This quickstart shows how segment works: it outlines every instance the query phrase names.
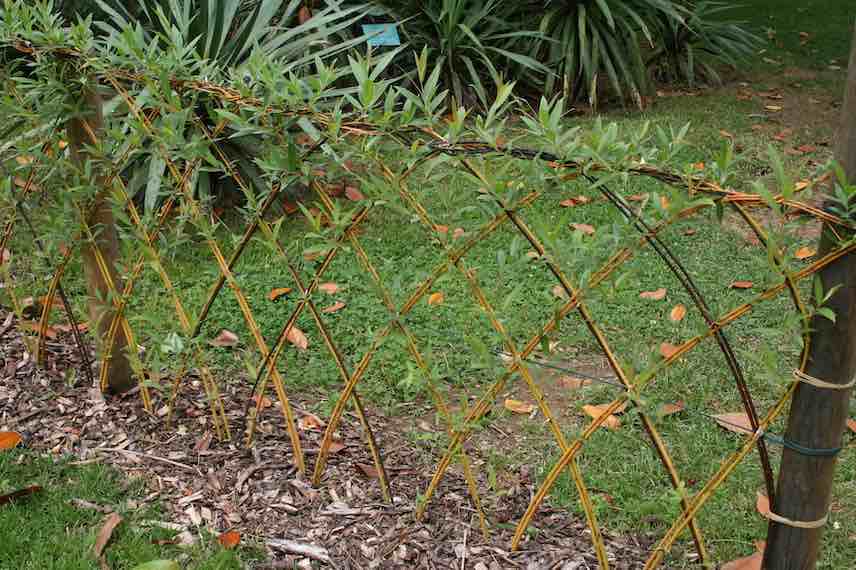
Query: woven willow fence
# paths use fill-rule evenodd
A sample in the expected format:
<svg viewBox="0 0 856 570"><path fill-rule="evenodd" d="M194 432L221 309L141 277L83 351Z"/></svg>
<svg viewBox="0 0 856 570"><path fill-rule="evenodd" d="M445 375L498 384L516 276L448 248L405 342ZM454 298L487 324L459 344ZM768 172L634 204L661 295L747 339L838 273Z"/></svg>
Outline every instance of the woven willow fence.
<svg viewBox="0 0 856 570"><path fill-rule="evenodd" d="M549 426L560 454L517 525L511 548L515 548L560 474L567 471L575 484L601 568L610 566L590 493L576 460L594 433L621 407L656 389L656 379L702 343L714 341L722 353L752 428L740 446L695 494L683 496L680 515L652 550L646 568L656 568L684 530L689 528L702 563L710 560L696 516L727 477L756 448L769 498L774 494L773 474L763 432L785 409L798 381L791 382L765 411L758 410L725 331L760 304L789 294L796 312L808 320L810 313L798 283L856 249L855 243L846 240L796 271L785 270L779 253L772 260L783 267L780 281L723 314L714 314L699 287L661 235L674 223L713 208L733 209L763 245L769 240L758 212L768 217L773 204L784 214L850 232L851 223L796 199L793 193L770 197L734 191L695 174L676 174L653 166L625 147L622 160L604 164L589 149L577 158L508 144L498 139L466 140L437 132L429 120L395 127L357 115L352 121L317 111L280 108L233 87L191 80L169 80L101 65L92 77L121 100L138 137L123 155L100 155L98 187L109 192L116 208L124 213L125 236L135 236L138 257L115 282L102 255L96 255L98 267L111 290L109 298L115 309L100 366L100 382L106 387L110 345L121 330L132 347L140 334L128 312L144 271L156 273L187 343L198 337L218 296L233 295L254 342L258 361L254 395L264 394L272 384L290 437L294 463L301 472L309 470L289 398L288 369L281 365L298 318L308 312L341 379L342 388L333 407L311 475L313 483L321 484L334 437L350 404L361 423L384 497L391 498L381 447L377 444L358 388L388 336L402 336L405 353L422 375L439 417L444 420L450 441L415 512L422 517L452 463L459 460L484 532L489 522L482 508L473 464L464 446L514 377L521 378ZM208 207L192 192L190 182L203 160L180 158L165 143L164 123L156 120L169 109L141 103L141 91L167 85L174 104L206 101L208 118L191 111L187 122L199 143L256 208L239 241L228 257L212 232L200 234L220 274L198 309L188 306L161 251L164 233L177 213L199 227L208 227ZM641 374L628 374L585 298L615 275L628 260L650 247L683 287L707 326ZM507 356L502 369L457 423L424 354L426 339L407 322L411 312L427 299L434 285L448 273L466 284L472 303L487 317ZM496 190L489 168L498 163L522 163L560 182L588 185L588 193L604 197L638 234L632 244L618 248L582 284L568 274L526 217L533 205L553 196L558 189L517 187L506 193ZM337 166L366 182L362 190L369 196L344 213L325 186L303 171L272 178L262 199L221 150L227 132L239 117L262 128L266 121L287 119L317 136L300 150L300 162L318 154L333 162L337 143L365 151L366 161L358 168L348 161ZM529 358L564 321L575 318L584 324L624 391L572 441L567 439L547 399L532 375ZM513 230L534 253L534 266L554 279L564 297L551 316L523 342L516 342L503 323L502 310L492 303L467 254L501 230ZM393 189L402 208L423 228L424 239L443 259L397 305L362 237L362 227L390 203L371 194L368 183ZM336 332L312 298L336 258L351 256L378 291L377 301L388 313L387 324L374 333L355 363L338 345ZM235 273L246 247L255 237L266 241L292 277L299 299L274 338L266 338ZM295 180L304 180L328 217L336 219L310 277L302 276L301 254L295 255L278 238L268 213ZM414 189L412 181L437 160L473 181L467 192L493 208L494 216L456 241L441 238L441 224L425 205L427 191ZM61 189L46 187L49 166L39 162L62 153L62 126L42 129L40 157L19 165L8 188L14 207L7 210L0 251L9 247L15 233L26 231L21 212L51 207ZM61 282L81 243L99 230L89 225L89 203L81 199L72 213L77 233L53 258L53 265L35 335L38 357L43 358L54 299L60 297L84 359L88 353ZM144 142L166 164L165 200L153 216L141 214L121 175L131 153ZM652 223L631 207L624 195L611 189L613 183L635 177L649 178L685 193L690 204ZM174 403L191 367L200 372L218 437L233 438L215 375L210 371L204 343L193 343L175 367L169 397ZM639 416L671 484L678 489L683 480L651 415L640 409ZM18 49L35 57L67 58L90 73L85 56L72 51L39 51L22 44ZM132 358L143 407L152 411L152 396L142 361ZM5 290L20 309L21 300L15 297L16 257L7 263ZM97 128L86 129L93 157L118 147L103 144ZM294 158L293 136L264 139ZM251 439L264 400L258 396L248 431ZM797 369L804 370L809 347L807 335ZM378 160L379 156L402 156L401 160Z"/></svg>

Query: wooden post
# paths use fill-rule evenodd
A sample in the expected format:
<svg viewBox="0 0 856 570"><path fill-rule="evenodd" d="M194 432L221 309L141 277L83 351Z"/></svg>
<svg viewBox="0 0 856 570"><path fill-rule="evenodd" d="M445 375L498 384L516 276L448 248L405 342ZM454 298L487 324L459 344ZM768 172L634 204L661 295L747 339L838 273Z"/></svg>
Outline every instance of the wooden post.
<svg viewBox="0 0 856 570"><path fill-rule="evenodd" d="M123 285L116 269L116 262L119 257L119 243L113 214L105 188L93 206L93 212L88 222L95 236L94 241L85 240L81 247L81 252L87 287L90 322L97 325L96 331L100 357L108 360L108 389L114 393L124 393L134 386L129 359L126 350L128 343L123 330L119 328L112 346L107 346L108 334L115 310L109 294L110 290L97 262L95 251L99 250L116 288L120 292ZM94 89L87 89L83 96L83 116L75 117L68 122L67 133L71 157L82 169L90 158L85 147L92 142L92 135L98 138L103 131L102 100ZM95 173L99 169L93 165L93 183L99 191L104 179Z"/></svg>
<svg viewBox="0 0 856 570"><path fill-rule="evenodd" d="M824 268L818 275L825 291L841 286L825 305L836 313L835 323L816 314L811 321L812 333L807 374L822 381L839 385L849 384L856 374L856 255L851 254ZM829 512L836 456L812 456L786 447L783 452L775 500L770 511L791 521L808 522L822 520ZM786 435L787 439L809 449L833 449L841 446L848 412L851 389L829 389L801 383L794 394ZM823 527L803 528L771 521L769 526L763 568L767 570L810 570L815 569ZM836 158L844 167L850 183L856 182L856 27L850 59L841 130L839 134ZM830 228L825 226L820 242L820 256L836 245Z"/></svg>

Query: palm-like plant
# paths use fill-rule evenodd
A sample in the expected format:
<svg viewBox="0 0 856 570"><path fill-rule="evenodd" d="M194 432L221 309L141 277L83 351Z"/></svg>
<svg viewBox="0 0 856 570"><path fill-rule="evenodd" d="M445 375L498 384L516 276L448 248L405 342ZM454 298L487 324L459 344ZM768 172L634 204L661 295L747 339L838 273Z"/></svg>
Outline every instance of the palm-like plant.
<svg viewBox="0 0 856 570"><path fill-rule="evenodd" d="M719 19L723 12L733 9L733 5L716 2L701 1L697 3L686 3L685 23L663 18L658 33L661 43L648 60L648 64L659 79L668 81L683 80L693 86L697 80L722 83L715 66L724 65L735 67L739 62L748 58L759 48L762 42L761 38L747 30L740 22Z"/></svg>
<svg viewBox="0 0 856 570"><path fill-rule="evenodd" d="M574 101L587 93L591 106L598 104L598 80L605 74L617 94L641 104L641 95L647 84L645 60L643 56L646 42L652 50L656 42L653 24L662 20L682 22L681 9L670 0L544 0L526 7L530 10L538 6L545 10L538 29L545 38L534 42L530 55L542 61L549 61L554 74L547 75L543 85L544 92L550 93L560 89L568 100Z"/></svg>
<svg viewBox="0 0 856 570"><path fill-rule="evenodd" d="M458 103L463 103L474 91L483 105L488 99L484 80L498 81L504 68L518 67L539 75L550 73L548 68L536 59L527 55L522 47L522 40L540 37L534 30L521 29L522 20L515 4L507 0L374 0L375 4L383 6L393 17L402 22L401 28L404 36L415 49L428 48L434 61L441 66L443 82Z"/></svg>
<svg viewBox="0 0 856 570"><path fill-rule="evenodd" d="M366 5L352 5L344 9L338 2L332 2L308 18L297 16L304 4L303 0L143 0L130 4L124 0L95 0L109 19L96 23L110 38L132 28L142 34L147 42L164 40L178 33L185 45L194 47L200 59L214 65L209 67L226 74L231 73L258 51L277 61L284 74L315 64L318 60L327 60L363 41L363 37L349 37L347 31L366 11ZM155 153L142 155L132 163L127 173L130 190L143 193L146 209L151 210L157 203L165 165ZM246 181L255 182L260 178L260 170L255 163L253 150L260 147L250 137L223 136L220 148ZM228 180L209 179L204 169L194 181L197 193L204 198L230 187ZM201 105L196 114L203 119L207 118L206 110Z"/></svg>

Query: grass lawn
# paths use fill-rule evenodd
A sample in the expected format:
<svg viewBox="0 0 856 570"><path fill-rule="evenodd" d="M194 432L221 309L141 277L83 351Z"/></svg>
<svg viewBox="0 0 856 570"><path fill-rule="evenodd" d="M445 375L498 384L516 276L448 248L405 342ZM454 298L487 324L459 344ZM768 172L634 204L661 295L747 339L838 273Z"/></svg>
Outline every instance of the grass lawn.
<svg viewBox="0 0 856 570"><path fill-rule="evenodd" d="M785 3L774 0L758 0L733 12L772 40L766 56L726 87L694 92L666 92L644 112L614 111L607 115L630 133L646 121L667 127L692 123L687 162L709 161L728 138L744 153L740 170L746 189L752 180L770 181L768 146L777 149L794 179L806 178L830 156L853 14L844 1L830 0ZM59 466L25 453L0 454L0 488L38 482L46 491L19 506L0 509L0 534L17 537L0 545L0 560L12 555L20 568L91 568L90 550L101 516L67 507L71 496L117 506L134 494L102 468ZM658 379L646 394L648 406L684 401L686 412L663 418L658 424L690 493L698 490L742 440L718 427L709 415L740 410L738 396L716 344L710 340ZM627 413L618 431L600 431L587 444L579 462L603 525L613 531L662 534L679 512L678 502L636 416ZM678 304L693 306L675 278L650 249L643 249L627 264L627 278L591 294L588 305L625 367L641 371L654 362L660 342L678 343L696 334L704 322L694 309L680 323L669 320L669 309ZM420 305L406 318L454 402L483 392L498 361L480 358L480 347L500 347L483 314L473 302L464 279L453 273L435 288L446 296L441 306ZM714 315L722 314L750 298L752 292L728 288L735 279L753 281L755 293L781 279L733 215L718 223L711 214L674 225L663 237L705 294ZM548 319L560 302L551 292L554 280L525 256L529 249L507 225L465 257L513 338L521 344ZM780 392L799 351L794 339L779 334L789 315L789 300L785 296L761 306L727 330L762 414ZM568 275L577 280L618 245L634 241L634 232L606 202L596 201L574 208L559 208L559 201L582 194L597 197L582 183L570 182L554 189L521 215L536 228L565 228L570 222L590 224L597 231L584 248L565 237L561 258ZM385 209L370 216L360 239L397 304L404 302L410 290L443 258L411 216ZM747 457L698 517L714 558L721 562L753 552L753 541L765 538L765 521L755 513L756 491L763 485L755 453ZM342 301L345 307L324 317L349 364L358 362L374 333L390 320L352 251L338 256L323 280L340 284L339 293L315 295L320 308ZM299 299L294 293L271 302L266 296L273 287L294 287L286 267L260 243L252 243L235 271L266 338L271 342ZM846 568L856 557L856 442L847 434L836 477L833 510L825 533L820 568ZM340 389L340 379L307 313L297 323L310 339L306 352L286 351L280 362L291 392L313 395L321 415L328 411ZM374 405L394 413L398 403L424 397L423 387L395 337L380 352L359 388ZM437 223L471 232L493 214L477 199L472 182L452 174L440 184L422 188L417 177L412 185ZM259 362L231 291L221 292L202 335L212 339L222 327L241 337L240 347L208 350L223 382L247 382L246 364ZM202 244L190 242L171 253L171 274L187 305L198 309L219 272ZM557 453L540 419L513 421L520 446L488 457L494 475L530 462L541 472L549 469ZM155 272L148 271L136 288L132 314L150 316L134 322L142 345L154 346L177 326ZM132 513L107 552L119 569L175 552L158 547L132 521L152 516ZM554 389L555 404L569 438L576 436L586 423L581 405L608 403L617 393L614 387L596 384L576 391ZM572 315L553 339L565 352L555 357L572 369L584 361L602 375L606 370L584 325ZM542 184L523 164L497 165L476 160L502 182ZM637 180L615 189L626 195L651 193L647 214L655 216L655 193L679 201L681 195L654 182ZM235 554L205 550L189 568L232 568L239 564ZM666 563L669 568L690 566L691 541L685 536ZM559 482L552 499L577 511L576 493L566 479ZM308 227L297 215L286 222L284 243L298 243ZM815 244L814 232L793 231L788 251ZM219 232L227 256L241 225ZM518 378L505 394L520 399L530 397ZM665 301L651 301L638 295L660 288L668 290ZM68 294L81 299L84 284L68 279ZM585 129L593 119L581 116L568 119ZM303 279L311 277L313 263L303 266ZM498 426L512 421L499 411ZM781 450L771 447L774 468ZM769 431L782 433L782 420ZM810 34L801 44L799 31Z"/></svg>
<svg viewBox="0 0 856 570"><path fill-rule="evenodd" d="M237 570L244 567L248 555L222 549L214 536L209 536L191 548L181 548L167 544L175 538L175 532L146 524L151 521L164 522L156 505L144 501L148 492L141 480L128 480L115 470L96 464L75 466L66 460L57 460L24 450L0 451L0 495L32 485L41 485L42 491L0 507L0 568L22 570L89 570L99 565L93 555L93 547L106 515L91 508L76 506L74 502L85 501L115 511L123 518L104 551L110 569L126 570L153 560L175 560L184 570Z"/></svg>

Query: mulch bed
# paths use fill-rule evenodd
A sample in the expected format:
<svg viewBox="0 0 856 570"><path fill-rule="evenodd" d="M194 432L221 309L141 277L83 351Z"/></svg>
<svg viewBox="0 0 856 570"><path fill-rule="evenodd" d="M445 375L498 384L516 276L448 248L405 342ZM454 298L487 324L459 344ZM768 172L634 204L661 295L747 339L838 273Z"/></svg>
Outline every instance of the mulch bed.
<svg viewBox="0 0 856 570"><path fill-rule="evenodd" d="M106 398L83 380L80 359L70 335L63 334L49 343L46 367L37 367L15 322L0 309L0 430L20 431L29 447L59 456L72 456L76 462L102 462L145 480L151 492L143 501L160 500L170 520L154 522L177 530L179 540L193 541L202 527L216 534L234 528L245 540L267 545L270 560L256 568L329 567L344 569L403 568L467 568L489 570L509 568L579 570L598 567L585 522L567 510L544 506L535 518L534 529L518 552L508 550L514 524L522 515L537 484L524 468L502 495L492 492L486 481L479 481L481 495L493 525L488 541L482 537L463 477L451 468L422 521L416 522L412 513L418 496L426 487L438 458L400 433L395 420L371 409L371 420L389 472L394 499L392 505L384 503L356 417L345 416L336 453L331 456L323 484L315 489L292 465L291 449L275 404L264 412L253 447L243 446L244 407L249 395L248 382L221 382L226 411L232 427L232 442L220 442L214 436L201 381L189 379L177 400L173 426L166 430L164 398L153 392L155 414L145 413L137 395ZM603 535L613 569L642 568L650 538ZM323 428L307 420L301 433L310 470L318 451ZM298 395L294 395L299 416L311 419Z"/></svg>

